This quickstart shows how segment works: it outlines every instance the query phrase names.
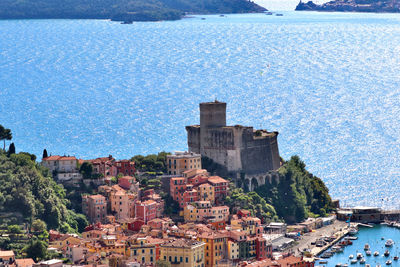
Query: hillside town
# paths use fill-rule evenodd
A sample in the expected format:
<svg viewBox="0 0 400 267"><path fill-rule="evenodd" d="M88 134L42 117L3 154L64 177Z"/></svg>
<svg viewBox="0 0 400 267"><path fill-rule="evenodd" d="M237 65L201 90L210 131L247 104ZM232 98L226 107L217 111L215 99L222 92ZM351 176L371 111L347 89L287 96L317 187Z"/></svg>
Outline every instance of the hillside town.
<svg viewBox="0 0 400 267"><path fill-rule="evenodd" d="M89 224L79 233L63 233L55 228L48 231L48 251L55 253L61 257L36 262L31 258L22 258L11 250L0 251L0 261L7 266L123 266L136 267L143 266L212 267L216 266L297 267L314 267L314 259L308 255L310 251L302 240L304 236L316 232L331 237L347 225L337 222L335 215L315 216L298 223L288 224L281 219L274 221L259 217L251 210L241 208L240 204L233 207L228 202L239 181L250 190L263 183L273 182L278 176L277 170L281 167L277 141L277 132L270 133L265 130L255 130L251 127L235 126L226 126L226 104L218 101L200 104L201 117L199 126L187 126L189 151L165 154L165 172L145 172L133 159L117 160L112 155L93 159L80 159L74 156L48 155L45 149L40 165L48 170L56 182L67 188L89 187L90 191L82 193L80 207ZM227 179L202 167L202 160L206 155L230 172Z"/></svg>

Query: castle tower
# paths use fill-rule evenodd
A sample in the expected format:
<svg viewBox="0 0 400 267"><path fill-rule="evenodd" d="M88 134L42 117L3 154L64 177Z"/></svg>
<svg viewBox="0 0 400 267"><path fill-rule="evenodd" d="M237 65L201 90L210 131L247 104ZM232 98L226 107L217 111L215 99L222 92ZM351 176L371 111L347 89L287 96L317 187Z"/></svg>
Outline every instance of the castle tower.
<svg viewBox="0 0 400 267"><path fill-rule="evenodd" d="M200 103L200 127L203 128L208 128L225 127L226 125L226 103L215 100L214 102L210 102Z"/></svg>

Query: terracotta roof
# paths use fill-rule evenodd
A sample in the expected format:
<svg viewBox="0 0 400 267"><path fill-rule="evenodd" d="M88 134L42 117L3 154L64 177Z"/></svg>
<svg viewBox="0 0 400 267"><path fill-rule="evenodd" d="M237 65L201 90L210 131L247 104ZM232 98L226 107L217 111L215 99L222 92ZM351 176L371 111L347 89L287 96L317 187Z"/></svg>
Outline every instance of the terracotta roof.
<svg viewBox="0 0 400 267"><path fill-rule="evenodd" d="M209 182L214 183L228 183L228 181L218 176L211 176L213 177L209 177L208 180Z"/></svg>
<svg viewBox="0 0 400 267"><path fill-rule="evenodd" d="M49 161L56 160L60 161L67 160L77 160L76 157L72 156L73 157L62 156L54 155L56 156L52 156L44 158L43 157L43 161Z"/></svg>
<svg viewBox="0 0 400 267"><path fill-rule="evenodd" d="M7 250L9 251L0 251L0 257L14 257L15 255L13 251L11 250Z"/></svg>
<svg viewBox="0 0 400 267"><path fill-rule="evenodd" d="M15 262L16 266L19 267L30 267L34 264L35 264L34 260L31 258L27 258L23 259L16 259Z"/></svg>
<svg viewBox="0 0 400 267"><path fill-rule="evenodd" d="M161 246L166 247L170 247L185 248L204 244L204 243L199 241L186 239L177 239L172 241L161 245Z"/></svg>

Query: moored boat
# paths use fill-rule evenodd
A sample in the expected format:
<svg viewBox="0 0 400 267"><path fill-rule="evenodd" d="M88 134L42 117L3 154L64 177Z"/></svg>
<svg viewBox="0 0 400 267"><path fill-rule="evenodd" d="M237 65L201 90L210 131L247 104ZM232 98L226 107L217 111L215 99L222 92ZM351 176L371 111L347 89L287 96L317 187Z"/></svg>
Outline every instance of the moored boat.
<svg viewBox="0 0 400 267"><path fill-rule="evenodd" d="M391 254L390 253L387 249L384 253L384 256L387 257Z"/></svg>
<svg viewBox="0 0 400 267"><path fill-rule="evenodd" d="M360 261L360 264L365 264L366 261L363 257Z"/></svg>
<svg viewBox="0 0 400 267"><path fill-rule="evenodd" d="M354 227L352 227L350 228L348 233L351 235L356 235L358 233L358 229Z"/></svg>
<svg viewBox="0 0 400 267"><path fill-rule="evenodd" d="M353 253L352 255L351 253L349 256L349 259L353 259L354 257Z"/></svg>
<svg viewBox="0 0 400 267"><path fill-rule="evenodd" d="M373 255L375 256L379 256L379 252L377 251L375 251Z"/></svg>
<svg viewBox="0 0 400 267"><path fill-rule="evenodd" d="M394 256L393 260L394 259L396 261L400 258L398 256Z"/></svg>
<svg viewBox="0 0 400 267"><path fill-rule="evenodd" d="M369 250L370 248L370 246L367 242L364 247L364 250Z"/></svg>
<svg viewBox="0 0 400 267"><path fill-rule="evenodd" d="M392 263L392 261L390 259L386 261L386 265L391 265Z"/></svg>
<svg viewBox="0 0 400 267"><path fill-rule="evenodd" d="M392 247L394 243L392 239L389 239L385 242L385 246L388 247Z"/></svg>
<svg viewBox="0 0 400 267"><path fill-rule="evenodd" d="M353 261L352 259L350 263L352 264L356 264L358 262L357 259L353 259Z"/></svg>
<svg viewBox="0 0 400 267"><path fill-rule="evenodd" d="M369 250L367 250L366 253L367 256L371 256L372 252Z"/></svg>
<svg viewBox="0 0 400 267"><path fill-rule="evenodd" d="M358 259L360 259L364 256L360 253L357 253L356 258Z"/></svg>

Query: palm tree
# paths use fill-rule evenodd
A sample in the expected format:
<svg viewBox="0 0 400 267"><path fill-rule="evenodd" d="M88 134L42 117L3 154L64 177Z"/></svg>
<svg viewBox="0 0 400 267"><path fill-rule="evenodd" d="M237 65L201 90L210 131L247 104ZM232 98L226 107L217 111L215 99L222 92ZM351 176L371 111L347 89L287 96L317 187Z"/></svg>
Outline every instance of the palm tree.
<svg viewBox="0 0 400 267"><path fill-rule="evenodd" d="M5 150L5 141L8 140L12 140L12 134L10 129L4 128L1 124L0 126L0 140L3 140L4 143L3 148L4 152Z"/></svg>

